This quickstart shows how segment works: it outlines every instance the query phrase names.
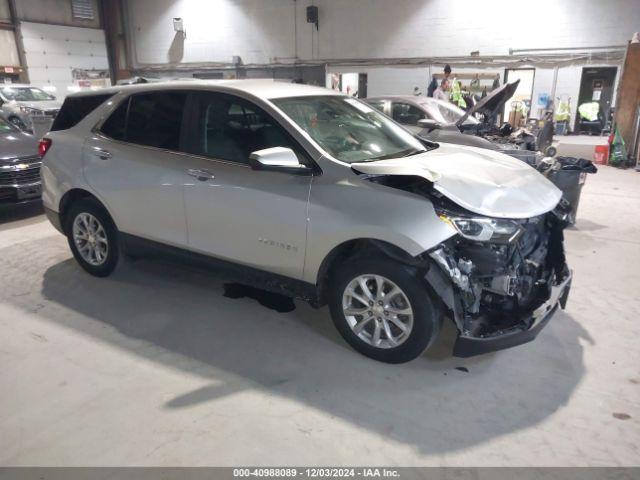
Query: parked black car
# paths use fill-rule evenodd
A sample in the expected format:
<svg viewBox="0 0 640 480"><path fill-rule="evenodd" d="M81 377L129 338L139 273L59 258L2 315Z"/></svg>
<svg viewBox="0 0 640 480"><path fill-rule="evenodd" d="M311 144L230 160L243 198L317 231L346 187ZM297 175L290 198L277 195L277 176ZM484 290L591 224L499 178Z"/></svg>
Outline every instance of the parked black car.
<svg viewBox="0 0 640 480"><path fill-rule="evenodd" d="M32 201L39 199L41 195L41 182L40 173L41 161L38 151L38 143L34 136L17 128L4 120L0 118L0 205L20 203Z"/></svg>

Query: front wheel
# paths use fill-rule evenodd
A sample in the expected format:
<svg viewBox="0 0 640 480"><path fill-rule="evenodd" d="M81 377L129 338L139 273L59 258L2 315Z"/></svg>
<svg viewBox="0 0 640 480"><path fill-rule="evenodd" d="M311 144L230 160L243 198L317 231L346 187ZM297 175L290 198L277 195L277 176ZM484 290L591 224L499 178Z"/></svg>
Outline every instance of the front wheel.
<svg viewBox="0 0 640 480"><path fill-rule="evenodd" d="M341 335L354 349L371 358L388 363L403 363L414 359L420 355L428 348L439 332L442 320L442 313L436 302L432 300L429 290L411 269L392 260L381 258L353 260L339 268L332 277L332 284L329 294L329 304L333 321Z"/></svg>
<svg viewBox="0 0 640 480"><path fill-rule="evenodd" d="M84 270L94 276L103 277L110 275L117 266L119 255L117 230L110 217L101 205L90 199L83 199L72 205L67 215L66 230L69 245L75 258Z"/></svg>

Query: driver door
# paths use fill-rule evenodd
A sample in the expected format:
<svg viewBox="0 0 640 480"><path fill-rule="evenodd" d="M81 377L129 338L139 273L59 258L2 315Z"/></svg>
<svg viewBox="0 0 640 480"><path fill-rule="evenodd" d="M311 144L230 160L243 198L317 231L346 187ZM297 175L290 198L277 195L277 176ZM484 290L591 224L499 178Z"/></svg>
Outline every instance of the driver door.
<svg viewBox="0 0 640 480"><path fill-rule="evenodd" d="M251 152L272 147L286 147L302 154L298 145L277 122L256 105L235 95L212 92L201 92L195 95L190 110L190 128L189 154L185 167L185 202L189 247L193 250L237 263L294 278L302 278L306 243L308 197L312 177L280 172L252 170L248 161Z"/></svg>

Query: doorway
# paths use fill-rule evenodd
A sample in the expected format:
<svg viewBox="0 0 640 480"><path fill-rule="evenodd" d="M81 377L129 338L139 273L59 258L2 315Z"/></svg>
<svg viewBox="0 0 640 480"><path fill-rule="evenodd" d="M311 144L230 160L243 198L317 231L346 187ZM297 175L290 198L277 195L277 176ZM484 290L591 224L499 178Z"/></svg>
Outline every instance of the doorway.
<svg viewBox="0 0 640 480"><path fill-rule="evenodd" d="M367 96L368 75L365 73L326 73L326 87L358 98L366 98Z"/></svg>
<svg viewBox="0 0 640 480"><path fill-rule="evenodd" d="M505 84L521 80L513 96L505 102L503 114L503 121L508 121L514 129L524 125L531 109L535 71L534 67L525 69L505 69Z"/></svg>
<svg viewBox="0 0 640 480"><path fill-rule="evenodd" d="M596 102L599 104L598 123L600 132L610 114L613 92L615 80L617 73L617 67L583 67L577 106L591 102ZM579 132L585 128L581 125L580 116L578 113L573 131Z"/></svg>

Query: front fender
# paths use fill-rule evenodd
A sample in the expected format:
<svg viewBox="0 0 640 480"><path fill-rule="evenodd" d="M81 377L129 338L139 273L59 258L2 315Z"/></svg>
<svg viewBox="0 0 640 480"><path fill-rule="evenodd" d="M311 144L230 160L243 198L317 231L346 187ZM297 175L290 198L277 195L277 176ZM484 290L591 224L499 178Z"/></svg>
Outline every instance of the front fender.
<svg viewBox="0 0 640 480"><path fill-rule="evenodd" d="M319 270L324 260L334 248L348 241L363 239L378 240L395 246L414 257L435 246L457 233L453 228L439 219L429 199L400 190L359 179L355 176L332 183L329 178L320 177L313 184L310 195L308 237L303 279L311 283L317 283Z"/></svg>

